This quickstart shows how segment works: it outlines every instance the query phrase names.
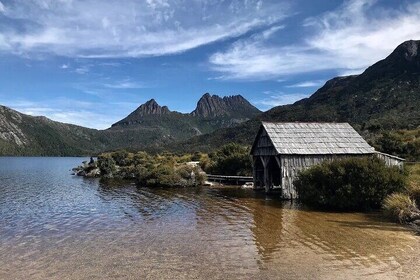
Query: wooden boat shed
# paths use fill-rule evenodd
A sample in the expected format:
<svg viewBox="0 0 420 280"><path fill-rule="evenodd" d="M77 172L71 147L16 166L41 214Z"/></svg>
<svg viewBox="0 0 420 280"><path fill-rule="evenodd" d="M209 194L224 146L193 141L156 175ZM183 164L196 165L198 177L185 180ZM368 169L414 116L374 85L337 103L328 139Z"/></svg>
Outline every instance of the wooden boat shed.
<svg viewBox="0 0 420 280"><path fill-rule="evenodd" d="M371 156L377 153L348 123L281 123L263 122L261 125L251 150L251 154L253 159L253 177L255 189L265 189L266 193L272 190L280 190L283 198L292 199L297 197L293 182L299 171L319 163L326 160L330 160L341 157L358 156ZM388 160L387 164L394 165L402 164L403 159L380 153L380 157L387 161Z"/></svg>

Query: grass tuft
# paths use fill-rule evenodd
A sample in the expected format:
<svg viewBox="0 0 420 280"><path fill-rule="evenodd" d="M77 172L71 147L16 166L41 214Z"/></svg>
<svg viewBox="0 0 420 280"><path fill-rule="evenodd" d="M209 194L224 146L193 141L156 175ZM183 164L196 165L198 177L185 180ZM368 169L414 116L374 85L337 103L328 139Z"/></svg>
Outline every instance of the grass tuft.
<svg viewBox="0 0 420 280"><path fill-rule="evenodd" d="M416 205L415 201L411 199L409 195L401 193L395 193L386 197L383 204L384 211L386 215L392 219L401 223L405 223L408 222L411 213L416 209Z"/></svg>

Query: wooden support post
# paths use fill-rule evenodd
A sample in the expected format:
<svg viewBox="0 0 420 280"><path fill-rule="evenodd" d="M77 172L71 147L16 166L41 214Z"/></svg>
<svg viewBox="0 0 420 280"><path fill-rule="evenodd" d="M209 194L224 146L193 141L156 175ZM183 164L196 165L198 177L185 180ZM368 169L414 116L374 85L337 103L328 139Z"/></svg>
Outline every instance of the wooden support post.
<svg viewBox="0 0 420 280"><path fill-rule="evenodd" d="M252 159L253 169L253 185L254 183L253 188L256 189L257 189L258 185L257 187L257 170L256 170L257 168L256 163L258 158L257 157L253 157Z"/></svg>
<svg viewBox="0 0 420 280"><path fill-rule="evenodd" d="M264 185L266 193L268 193L269 192L271 187L270 180L269 176L270 176L268 167L269 161L269 157L267 157L261 156L261 160L264 168Z"/></svg>
<svg viewBox="0 0 420 280"><path fill-rule="evenodd" d="M280 178L279 179L281 191L282 191L283 186L281 185L283 185L282 182L282 170L281 161L279 156L275 156L276 161L278 165L279 169Z"/></svg>

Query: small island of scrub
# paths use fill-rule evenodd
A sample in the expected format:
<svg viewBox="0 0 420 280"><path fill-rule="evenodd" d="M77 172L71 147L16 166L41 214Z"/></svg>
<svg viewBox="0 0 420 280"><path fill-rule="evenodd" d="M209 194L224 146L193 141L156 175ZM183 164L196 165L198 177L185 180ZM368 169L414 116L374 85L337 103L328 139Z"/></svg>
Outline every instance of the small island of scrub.
<svg viewBox="0 0 420 280"><path fill-rule="evenodd" d="M204 184L206 177L206 172L219 175L233 175L242 176L252 174L251 170L251 161L249 155L249 147L236 144L228 144L210 154L200 153L188 154L180 156L168 153L153 155L143 152L132 153L125 151L121 151L99 154L97 161L84 162L83 165L73 169L75 175L91 178L99 177L104 180L134 180L139 186L160 187L184 187L195 186Z"/></svg>
<svg viewBox="0 0 420 280"><path fill-rule="evenodd" d="M191 155L183 156L177 156L172 154L156 155L151 155L145 152L131 153L124 151L118 151L116 152L104 153L99 155L97 161L88 163L86 161L83 166L80 166L72 170L78 175L86 177L98 177L104 180L134 180L138 185L152 187L186 187L202 185L205 180L205 174L196 162L191 162Z"/></svg>
<svg viewBox="0 0 420 280"><path fill-rule="evenodd" d="M302 203L312 207L324 209L344 211L365 211L378 209L383 209L384 213L391 218L402 223L411 225L419 231L420 221L420 211L417 206L419 203L420 188L418 179L420 168L417 166L409 167L408 170L403 170L396 167L387 167L384 162L376 158L349 158L326 162L312 167L300 173L295 181L296 190Z"/></svg>

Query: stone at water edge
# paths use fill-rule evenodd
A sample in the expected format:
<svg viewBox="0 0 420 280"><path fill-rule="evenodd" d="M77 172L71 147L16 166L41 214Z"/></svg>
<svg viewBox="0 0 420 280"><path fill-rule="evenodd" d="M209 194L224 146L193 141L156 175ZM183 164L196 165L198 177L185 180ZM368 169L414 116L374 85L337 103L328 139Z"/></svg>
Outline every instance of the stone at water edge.
<svg viewBox="0 0 420 280"><path fill-rule="evenodd" d="M245 183L245 184L241 186L241 188L248 189L252 189L254 186L253 182L249 182Z"/></svg>

